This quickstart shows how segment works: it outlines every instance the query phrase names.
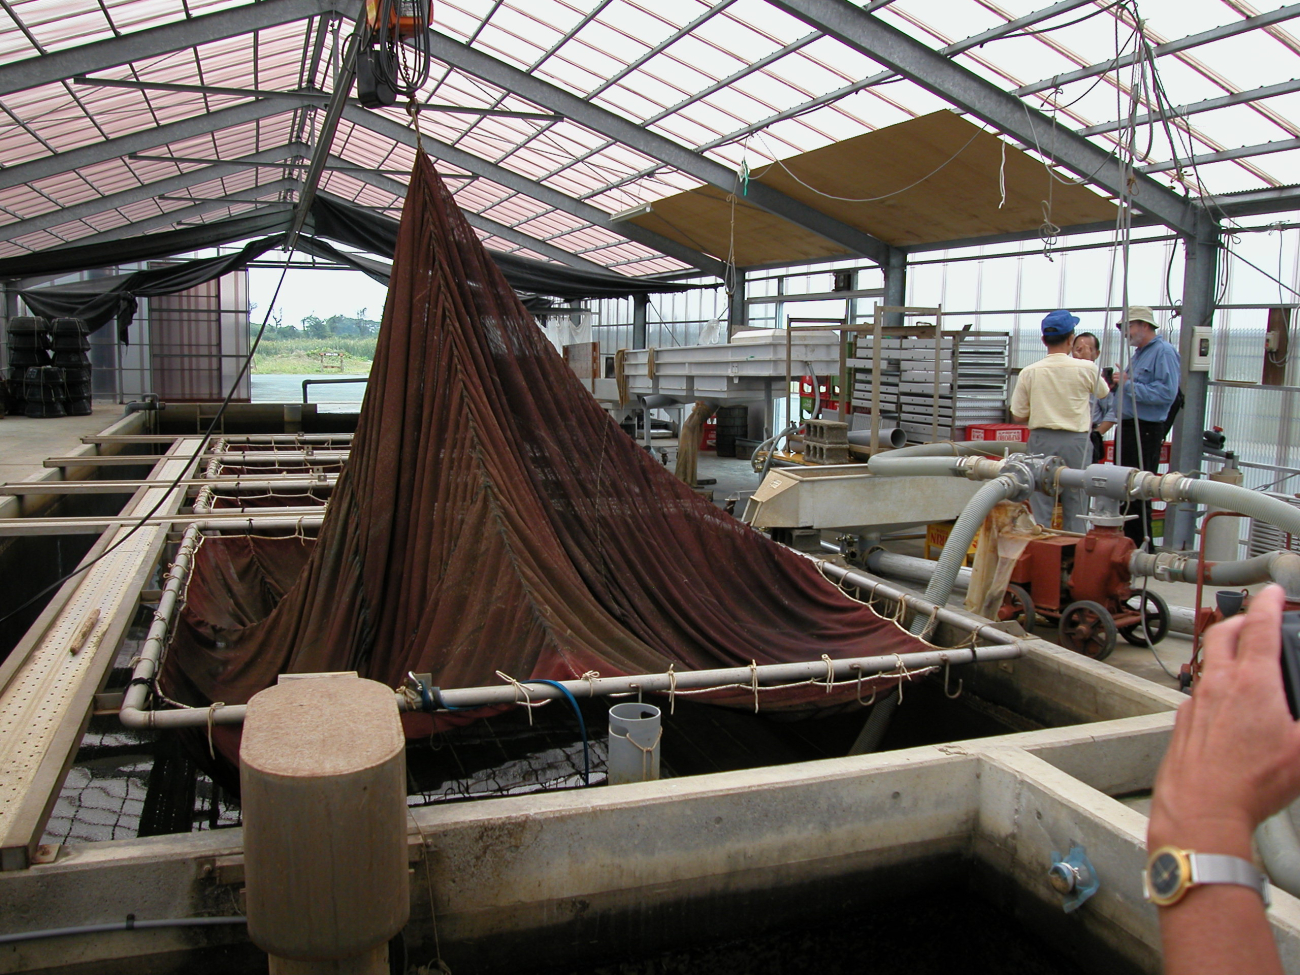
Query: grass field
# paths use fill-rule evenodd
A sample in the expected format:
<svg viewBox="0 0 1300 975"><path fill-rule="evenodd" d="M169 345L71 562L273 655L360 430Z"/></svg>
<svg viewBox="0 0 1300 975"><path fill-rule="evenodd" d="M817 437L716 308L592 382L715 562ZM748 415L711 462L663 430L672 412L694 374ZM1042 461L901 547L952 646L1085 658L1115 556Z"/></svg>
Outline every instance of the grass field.
<svg viewBox="0 0 1300 975"><path fill-rule="evenodd" d="M339 337L322 340L302 338L282 339L263 339L253 360L252 369L254 373L278 374L325 375L338 372L337 368L326 368L326 363L332 366L341 360L330 356L322 357L321 353L342 353L342 372L353 375L368 374L376 345L376 337Z"/></svg>

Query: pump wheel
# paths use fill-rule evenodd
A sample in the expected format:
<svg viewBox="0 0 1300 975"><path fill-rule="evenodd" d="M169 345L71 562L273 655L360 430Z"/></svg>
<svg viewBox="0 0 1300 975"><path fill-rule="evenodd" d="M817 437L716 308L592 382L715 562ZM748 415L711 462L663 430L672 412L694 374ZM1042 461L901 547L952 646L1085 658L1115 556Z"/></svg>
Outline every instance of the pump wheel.
<svg viewBox="0 0 1300 975"><path fill-rule="evenodd" d="M1112 616L1108 610L1098 603L1088 600L1081 600L1067 605L1060 618L1059 633L1063 646L1097 660L1103 660L1111 654L1117 645L1118 632Z"/></svg>
<svg viewBox="0 0 1300 975"><path fill-rule="evenodd" d="M998 619L1003 622L1015 620L1027 634L1032 635L1036 619L1036 611L1031 597L1025 589L1015 584L1008 584L1002 603L998 611Z"/></svg>
<svg viewBox="0 0 1300 975"><path fill-rule="evenodd" d="M1134 646L1145 647L1159 643L1167 634L1169 629L1170 615L1167 603L1158 593L1150 590L1136 592L1121 604L1127 612L1137 612L1142 605L1143 622L1120 628L1119 632L1127 642Z"/></svg>

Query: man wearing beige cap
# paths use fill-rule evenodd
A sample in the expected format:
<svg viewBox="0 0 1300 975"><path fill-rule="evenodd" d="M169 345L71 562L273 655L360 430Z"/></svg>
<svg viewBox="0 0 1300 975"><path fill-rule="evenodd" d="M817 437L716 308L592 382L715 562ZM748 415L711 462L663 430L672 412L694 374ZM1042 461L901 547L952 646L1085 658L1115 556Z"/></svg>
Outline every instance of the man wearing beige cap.
<svg viewBox="0 0 1300 975"><path fill-rule="evenodd" d="M1091 397L1104 397L1110 392L1094 363L1071 355L1078 318L1066 310L1056 310L1046 316L1041 324L1042 338L1049 355L1024 368L1020 374L1010 404L1013 420L1030 426L1028 453L1058 456L1071 468L1083 469L1091 458L1090 432L1092 427ZM1086 513L1086 500L1081 489L1061 491L1062 527L1068 531L1084 532L1087 528L1081 516ZM1035 520L1041 525L1050 526L1055 499L1036 491L1029 500Z"/></svg>
<svg viewBox="0 0 1300 975"><path fill-rule="evenodd" d="M1145 306L1128 306L1127 340L1134 350L1127 371L1116 371L1115 411L1120 425L1116 463L1156 473L1159 462L1159 454L1171 408L1178 394L1180 379L1180 358L1173 346L1159 337L1152 308ZM1125 523L1125 532L1140 548L1151 533L1151 502L1129 502L1127 514L1141 515Z"/></svg>

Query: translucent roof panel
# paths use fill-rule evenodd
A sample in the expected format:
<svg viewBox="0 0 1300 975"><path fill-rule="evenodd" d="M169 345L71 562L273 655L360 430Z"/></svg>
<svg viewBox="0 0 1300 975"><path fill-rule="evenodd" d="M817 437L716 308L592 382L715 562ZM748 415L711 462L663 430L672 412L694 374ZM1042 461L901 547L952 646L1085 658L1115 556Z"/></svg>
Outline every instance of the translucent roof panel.
<svg viewBox="0 0 1300 975"><path fill-rule="evenodd" d="M621 220L621 212L709 183L734 191L742 172L952 106L942 93L896 75L872 57L764 0L436 0L435 27L486 60L445 54L422 93L421 134L459 202L490 246L547 260L574 258L631 275L682 272L698 257ZM287 0L7 0L0 4L0 228L0 254L26 253L77 240L152 232L241 212L296 204L325 120L324 110L351 25L331 10L295 18ZM1228 205L1223 196L1269 190L1291 207L1290 189L1300 181L1300 7L1277 0L1065 0L871 0L866 13L1051 118L1182 195ZM330 138L322 191L395 215L417 141L401 108L368 113L350 104ZM80 48L66 78L43 67ZM1033 153L1023 132L1007 140ZM523 72L529 83L512 86L512 72Z"/></svg>

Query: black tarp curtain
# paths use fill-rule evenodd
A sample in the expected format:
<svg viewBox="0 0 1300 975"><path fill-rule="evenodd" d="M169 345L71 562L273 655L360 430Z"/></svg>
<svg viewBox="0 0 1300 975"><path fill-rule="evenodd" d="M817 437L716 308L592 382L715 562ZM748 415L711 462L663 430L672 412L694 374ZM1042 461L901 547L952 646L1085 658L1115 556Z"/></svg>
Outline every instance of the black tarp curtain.
<svg viewBox="0 0 1300 975"><path fill-rule="evenodd" d="M196 227L104 243L65 247L0 261L0 279L53 275L156 259L244 240L250 241L234 254L187 261L127 274L55 286L21 289L17 292L33 313L47 318L74 317L83 319L92 332L115 319L120 342L126 343L139 298L181 292L241 268L283 244L293 214L279 211L231 218ZM374 254L392 258L397 238L397 220L318 194L296 245L298 250L357 269L386 286L390 272L389 265L330 246L327 239ZM517 292L574 300L684 291L696 286L630 279L611 272L588 271L504 253L490 252L506 279Z"/></svg>

